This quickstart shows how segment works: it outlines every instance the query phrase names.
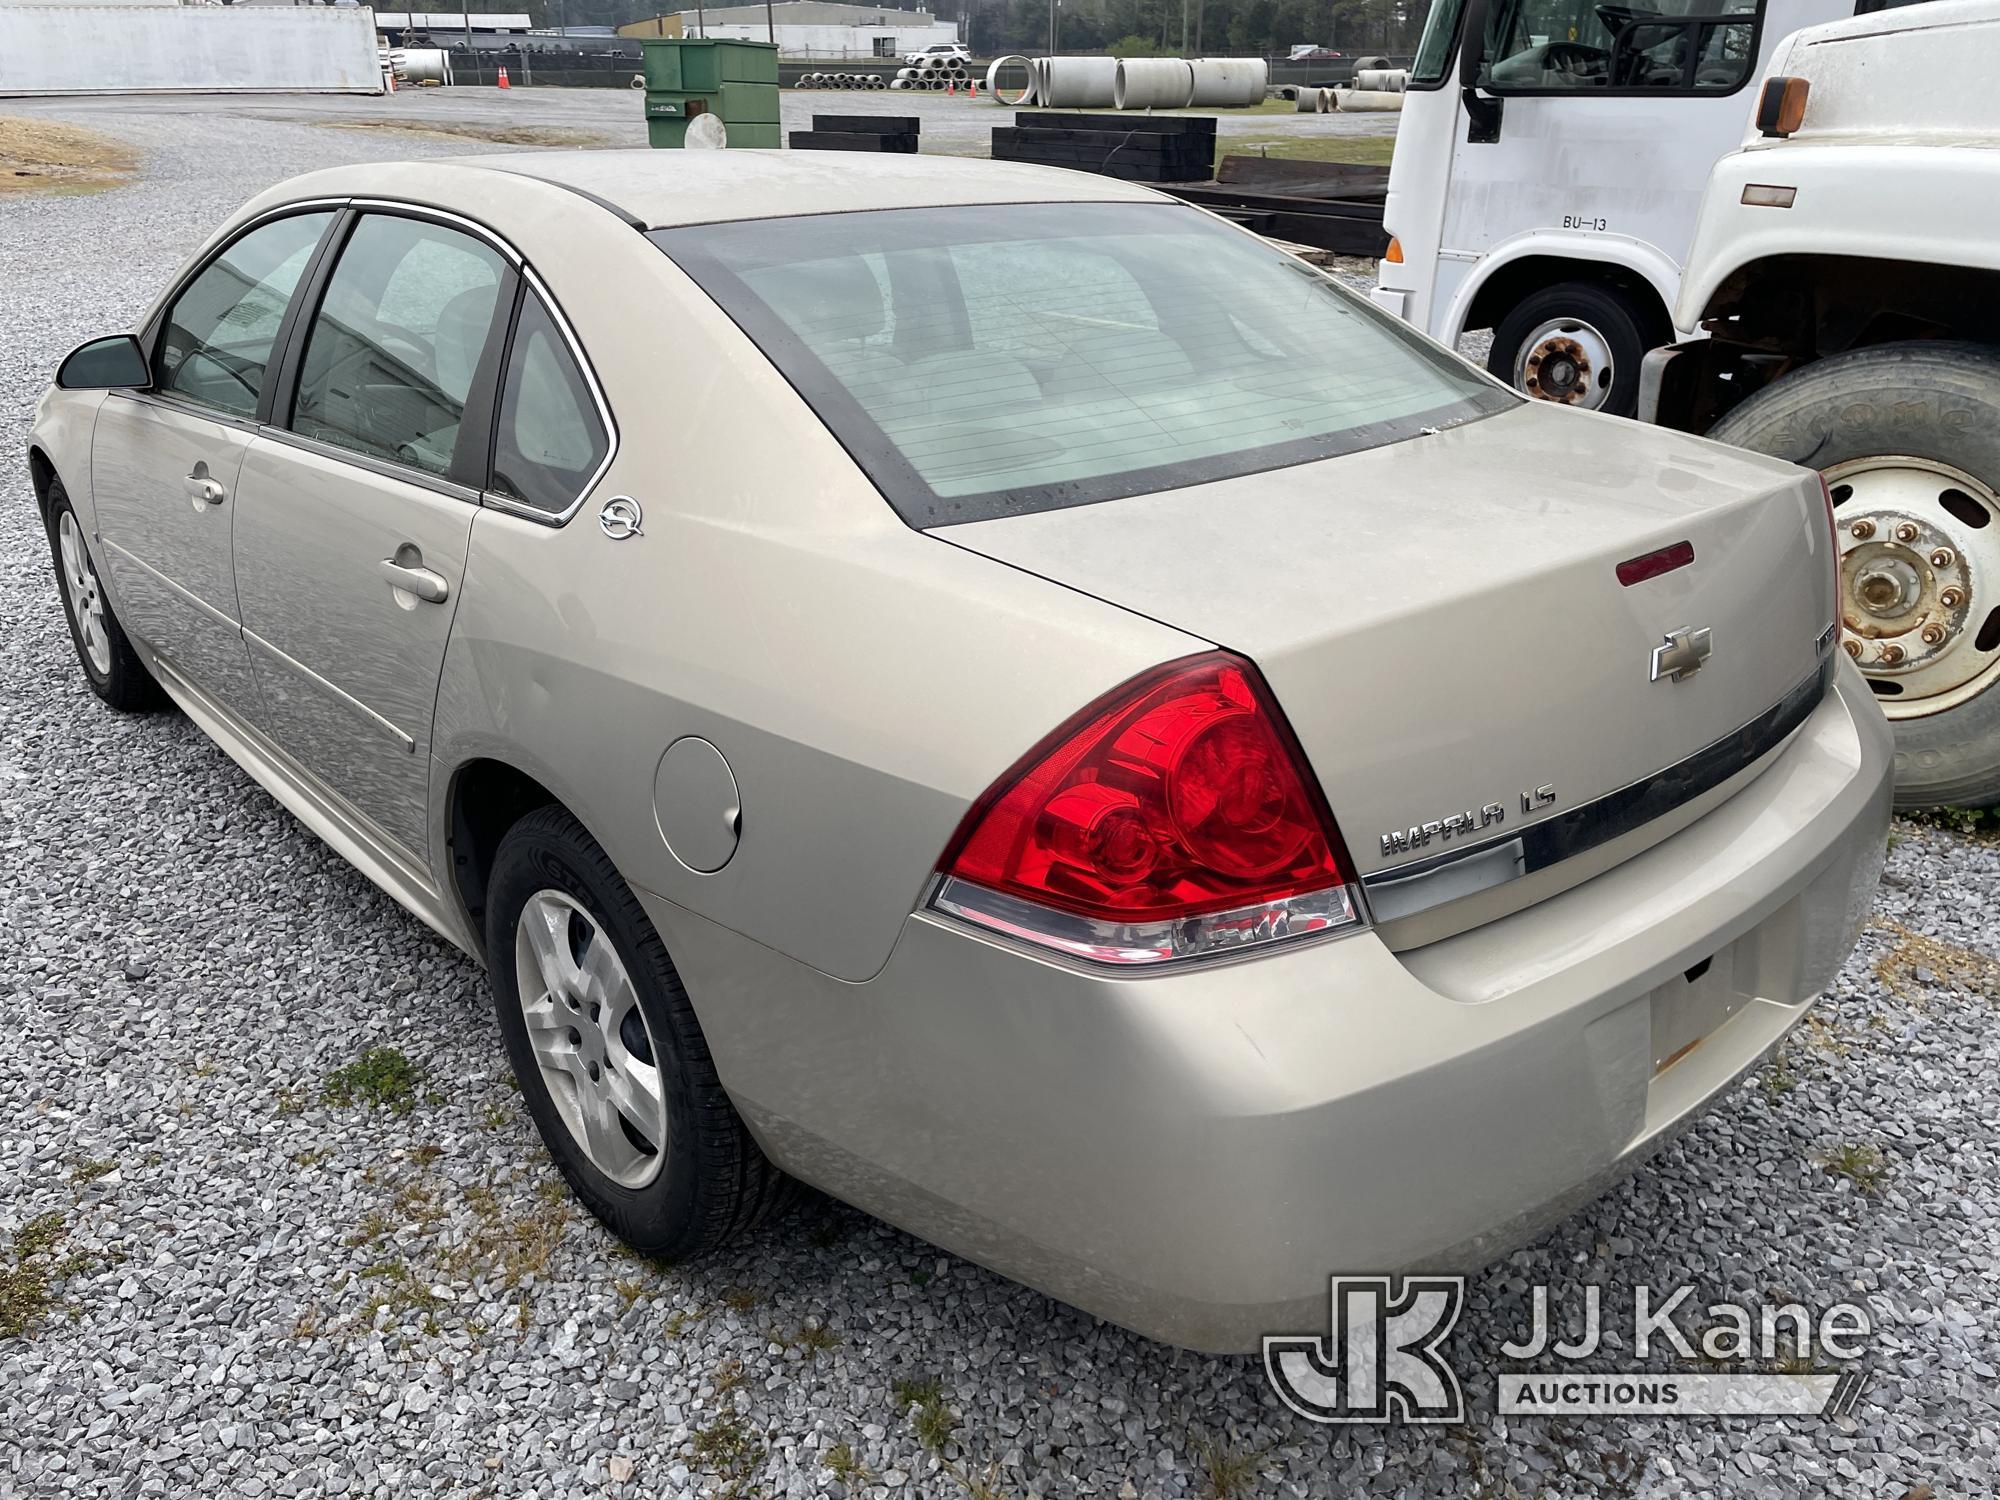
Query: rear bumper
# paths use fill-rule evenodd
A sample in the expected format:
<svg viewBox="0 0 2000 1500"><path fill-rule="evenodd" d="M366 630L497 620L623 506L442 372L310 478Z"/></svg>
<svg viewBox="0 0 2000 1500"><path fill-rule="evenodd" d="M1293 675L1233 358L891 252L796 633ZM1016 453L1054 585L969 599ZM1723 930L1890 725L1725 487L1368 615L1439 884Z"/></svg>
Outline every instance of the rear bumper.
<svg viewBox="0 0 2000 1500"><path fill-rule="evenodd" d="M1216 1352L1254 1349L1261 1335L1322 1327L1330 1273L1474 1269L1535 1235L1636 1165L1798 1020L1844 959L1869 908L1883 855L1891 785L1890 733L1858 675L1844 661L1832 693L1754 781L1700 821L1587 883L1458 936L1396 954L1373 932L1191 971L1130 979L1056 964L926 915L913 916L884 970L867 983L840 983L656 899L646 898L693 996L726 1085L767 1149L786 1169L880 1216L1071 1303L1154 1337Z"/></svg>

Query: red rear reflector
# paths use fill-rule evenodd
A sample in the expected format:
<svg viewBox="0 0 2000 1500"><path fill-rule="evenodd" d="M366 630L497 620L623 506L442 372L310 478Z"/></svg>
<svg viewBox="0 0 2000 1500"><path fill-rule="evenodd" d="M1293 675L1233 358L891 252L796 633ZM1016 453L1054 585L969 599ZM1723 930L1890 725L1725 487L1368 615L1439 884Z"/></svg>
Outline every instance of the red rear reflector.
<svg viewBox="0 0 2000 1500"><path fill-rule="evenodd" d="M1694 560L1694 550L1690 541L1682 541L1664 548L1620 562L1615 569L1621 585L1628 587L1691 564Z"/></svg>
<svg viewBox="0 0 2000 1500"><path fill-rule="evenodd" d="M1074 718L1021 760L969 811L940 864L945 886L932 903L953 914L1081 955L1112 962L1150 962L1358 923L1351 863L1287 724L1251 665L1219 651L1169 664L1119 688Z"/></svg>

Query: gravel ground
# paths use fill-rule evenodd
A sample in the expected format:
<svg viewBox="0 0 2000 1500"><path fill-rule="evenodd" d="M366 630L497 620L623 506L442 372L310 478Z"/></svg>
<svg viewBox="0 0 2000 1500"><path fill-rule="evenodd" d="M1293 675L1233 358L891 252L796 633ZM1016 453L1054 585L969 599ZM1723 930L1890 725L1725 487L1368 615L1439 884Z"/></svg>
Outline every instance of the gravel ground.
<svg viewBox="0 0 2000 1500"><path fill-rule="evenodd" d="M1 1054L0 1293L0 1495L961 1495L1261 1495L1507 1496L1995 1494L2000 1079L1993 931L2000 852L1936 830L1900 825L1875 926L1809 1029L1648 1170L1475 1282L1454 1348L1487 1351L1528 1324L1526 1287L1546 1281L1574 1308L1584 1287L1699 1285L1703 1298L1865 1299L1878 1324L1864 1399L1850 1418L1820 1421L1498 1420L1489 1376L1467 1369L1473 1420L1459 1429L1316 1429L1277 1405L1253 1360L1202 1358L1150 1344L818 1199L714 1262L671 1272L630 1260L563 1195L507 1082L481 976L301 829L182 718L115 718L90 697L71 655L19 461L0 469L0 708L0 929L10 1045ZM84 335L120 327L224 210L269 181L331 161L465 148L138 101L44 111L113 129L143 152L143 180L110 194L17 200L0 212L7 333L0 345L0 449L17 456L34 397L59 354ZM394 1046L417 1076L380 1065L340 1102L327 1081L373 1046ZM1872 1192L1819 1164L1843 1147ZM3 1318L32 1313L38 1276L49 1303L12 1337ZM839 1444L866 1472L825 1468Z"/></svg>

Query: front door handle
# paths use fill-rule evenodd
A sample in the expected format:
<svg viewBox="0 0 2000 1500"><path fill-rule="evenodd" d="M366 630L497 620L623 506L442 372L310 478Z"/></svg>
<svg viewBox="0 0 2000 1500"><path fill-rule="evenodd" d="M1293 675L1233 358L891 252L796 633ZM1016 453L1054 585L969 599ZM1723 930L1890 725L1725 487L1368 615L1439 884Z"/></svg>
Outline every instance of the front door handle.
<svg viewBox="0 0 2000 1500"><path fill-rule="evenodd" d="M226 491L221 483L209 477L204 463L197 463L192 472L183 481L184 491L188 498L197 505L213 506L222 504L226 497Z"/></svg>
<svg viewBox="0 0 2000 1500"><path fill-rule="evenodd" d="M379 566L380 573L394 588L404 591L425 602L442 604L449 596L450 588L447 580L437 572L420 566L407 565L391 558L382 560Z"/></svg>

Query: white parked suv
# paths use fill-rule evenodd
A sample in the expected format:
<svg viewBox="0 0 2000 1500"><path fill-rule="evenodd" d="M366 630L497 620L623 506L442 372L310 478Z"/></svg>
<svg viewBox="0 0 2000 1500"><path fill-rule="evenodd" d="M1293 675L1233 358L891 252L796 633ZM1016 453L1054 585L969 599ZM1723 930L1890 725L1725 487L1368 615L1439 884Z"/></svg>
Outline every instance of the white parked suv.
<svg viewBox="0 0 2000 1500"><path fill-rule="evenodd" d="M963 43L946 44L937 44L906 54L904 58L905 64L914 66L929 62L947 63L952 62L971 62L971 52Z"/></svg>

